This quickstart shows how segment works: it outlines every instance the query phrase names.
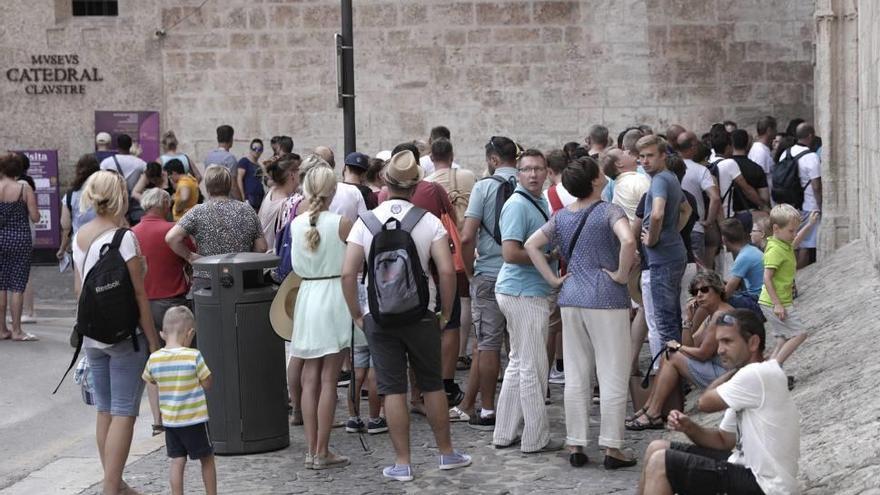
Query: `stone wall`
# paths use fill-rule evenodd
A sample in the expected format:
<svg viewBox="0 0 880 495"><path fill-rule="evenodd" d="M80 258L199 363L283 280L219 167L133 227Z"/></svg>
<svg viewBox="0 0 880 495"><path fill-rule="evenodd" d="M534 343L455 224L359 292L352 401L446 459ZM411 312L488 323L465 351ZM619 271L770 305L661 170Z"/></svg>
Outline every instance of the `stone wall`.
<svg viewBox="0 0 880 495"><path fill-rule="evenodd" d="M880 266L880 212L877 207L880 203L880 172L877 167L880 162L880 73L878 69L880 65L880 5L871 1L860 1L858 17L859 37L858 50L859 72L859 94L858 103L859 113L858 179L860 186L858 197L858 215L862 236L868 245L875 264Z"/></svg>
<svg viewBox="0 0 880 495"><path fill-rule="evenodd" d="M371 153L406 139L425 138L431 126L442 124L451 127L459 161L475 170L483 167L482 146L490 135L508 135L529 146L547 148L582 139L591 123L605 123L616 133L632 123L643 122L661 129L673 122L702 129L727 117L753 128L757 117L770 113L783 121L796 116L812 119L813 0L620 0L372 1L354 2L358 148ZM38 53L79 53L88 64L100 66L106 80L90 86L86 96L29 96L3 78L0 87L3 102L0 147L59 147L66 177L77 154L91 149L94 110L160 110L163 128L176 130L183 150L201 158L212 146L216 124L229 123L237 129L236 153L244 153L248 138L285 133L294 136L298 151L323 143L342 148L342 114L336 107L336 73L333 34L339 30L339 2L332 0L228 0L208 3L200 10L197 1L119 0L119 18L71 18L63 13L69 1L15 2L6 11L0 33L0 60L5 71ZM166 37L155 37L158 28L166 28Z"/></svg>

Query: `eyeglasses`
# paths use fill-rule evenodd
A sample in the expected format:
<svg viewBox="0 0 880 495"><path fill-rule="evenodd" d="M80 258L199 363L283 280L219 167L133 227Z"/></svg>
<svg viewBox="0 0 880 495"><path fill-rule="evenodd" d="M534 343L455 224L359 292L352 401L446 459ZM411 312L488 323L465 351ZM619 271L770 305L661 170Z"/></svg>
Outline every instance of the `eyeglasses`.
<svg viewBox="0 0 880 495"><path fill-rule="evenodd" d="M516 172L524 174L538 173L543 171L547 168L543 167L525 167L523 168L518 168Z"/></svg>
<svg viewBox="0 0 880 495"><path fill-rule="evenodd" d="M265 149L264 148L259 146L255 146L251 148L252 151L257 152L261 152Z"/></svg>
<svg viewBox="0 0 880 495"><path fill-rule="evenodd" d="M708 286L701 286L703 287L699 287L691 289L690 294L695 297L697 293L708 294L712 288Z"/></svg>

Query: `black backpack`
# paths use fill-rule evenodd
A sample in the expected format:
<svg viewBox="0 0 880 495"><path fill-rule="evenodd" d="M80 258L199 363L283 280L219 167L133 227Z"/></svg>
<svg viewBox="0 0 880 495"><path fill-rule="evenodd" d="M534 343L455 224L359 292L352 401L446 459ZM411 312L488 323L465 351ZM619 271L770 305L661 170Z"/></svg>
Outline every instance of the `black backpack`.
<svg viewBox="0 0 880 495"><path fill-rule="evenodd" d="M771 197L778 204L786 203L791 205L798 209L802 208L804 200L804 191L809 185L811 181L808 181L806 185L801 186L798 163L799 159L812 151L808 148L795 156L791 156L791 148L789 148L778 163L773 166L771 173L772 180Z"/></svg>
<svg viewBox="0 0 880 495"><path fill-rule="evenodd" d="M82 346L84 336L105 344L115 344L130 338L135 351L139 351L137 332L140 314L132 281L125 261L119 251L122 240L128 229L121 228L116 230L111 242L101 246L99 259L85 277L78 302L76 323L74 329L76 341L76 351L69 367L62 378L61 383L76 362ZM87 259L92 246L90 245L84 259Z"/></svg>
<svg viewBox="0 0 880 495"><path fill-rule="evenodd" d="M426 210L413 206L404 216L402 220L391 217L383 225L371 210L359 216L373 236L369 253L365 275L370 278L367 290L370 313L374 321L382 327L389 328L415 323L422 319L428 310L429 302L428 279L422 267L417 249L412 237L411 232L426 213Z"/></svg>
<svg viewBox="0 0 880 495"><path fill-rule="evenodd" d="M494 239L498 246L502 244L499 222L502 208L504 204L510 197L513 193L516 187L516 181L512 176L509 180L493 175L480 180L495 180L499 185L496 191L495 204L495 216L491 232ZM489 229L485 224L485 219L484 217L483 227Z"/></svg>
<svg viewBox="0 0 880 495"><path fill-rule="evenodd" d="M706 166L706 167L715 179L716 184L720 186L719 173L718 164L725 159L721 158L713 162ZM703 190L702 194L702 198L704 205L704 216L699 220L704 220L708 214L710 201L709 197ZM721 201L723 203L724 198L722 198Z"/></svg>

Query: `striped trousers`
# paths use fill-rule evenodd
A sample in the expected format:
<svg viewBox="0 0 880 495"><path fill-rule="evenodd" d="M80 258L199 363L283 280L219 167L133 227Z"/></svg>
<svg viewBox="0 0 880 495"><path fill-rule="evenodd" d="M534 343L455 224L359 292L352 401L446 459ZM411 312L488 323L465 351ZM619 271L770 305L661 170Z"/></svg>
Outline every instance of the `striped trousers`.
<svg viewBox="0 0 880 495"><path fill-rule="evenodd" d="M505 372L496 410L496 423L493 438L494 445L508 445L516 438L519 427L524 421L524 427L521 438L521 450L525 452L536 451L544 447L549 441L549 423L544 399L547 388L548 365L546 347L549 324L549 304L546 297L511 296L498 293L496 297L499 306L507 321L510 344L509 362Z"/></svg>

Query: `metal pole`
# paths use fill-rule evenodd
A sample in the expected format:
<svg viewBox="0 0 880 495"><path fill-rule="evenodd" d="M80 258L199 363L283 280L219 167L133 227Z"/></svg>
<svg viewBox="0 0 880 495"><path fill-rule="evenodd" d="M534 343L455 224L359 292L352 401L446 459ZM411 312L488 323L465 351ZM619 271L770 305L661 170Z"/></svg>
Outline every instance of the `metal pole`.
<svg viewBox="0 0 880 495"><path fill-rule="evenodd" d="M355 108L355 97L353 43L353 21L352 0L341 0L341 24L342 35L341 39L342 71L341 98L343 107L344 129L344 141L345 155L356 151Z"/></svg>

